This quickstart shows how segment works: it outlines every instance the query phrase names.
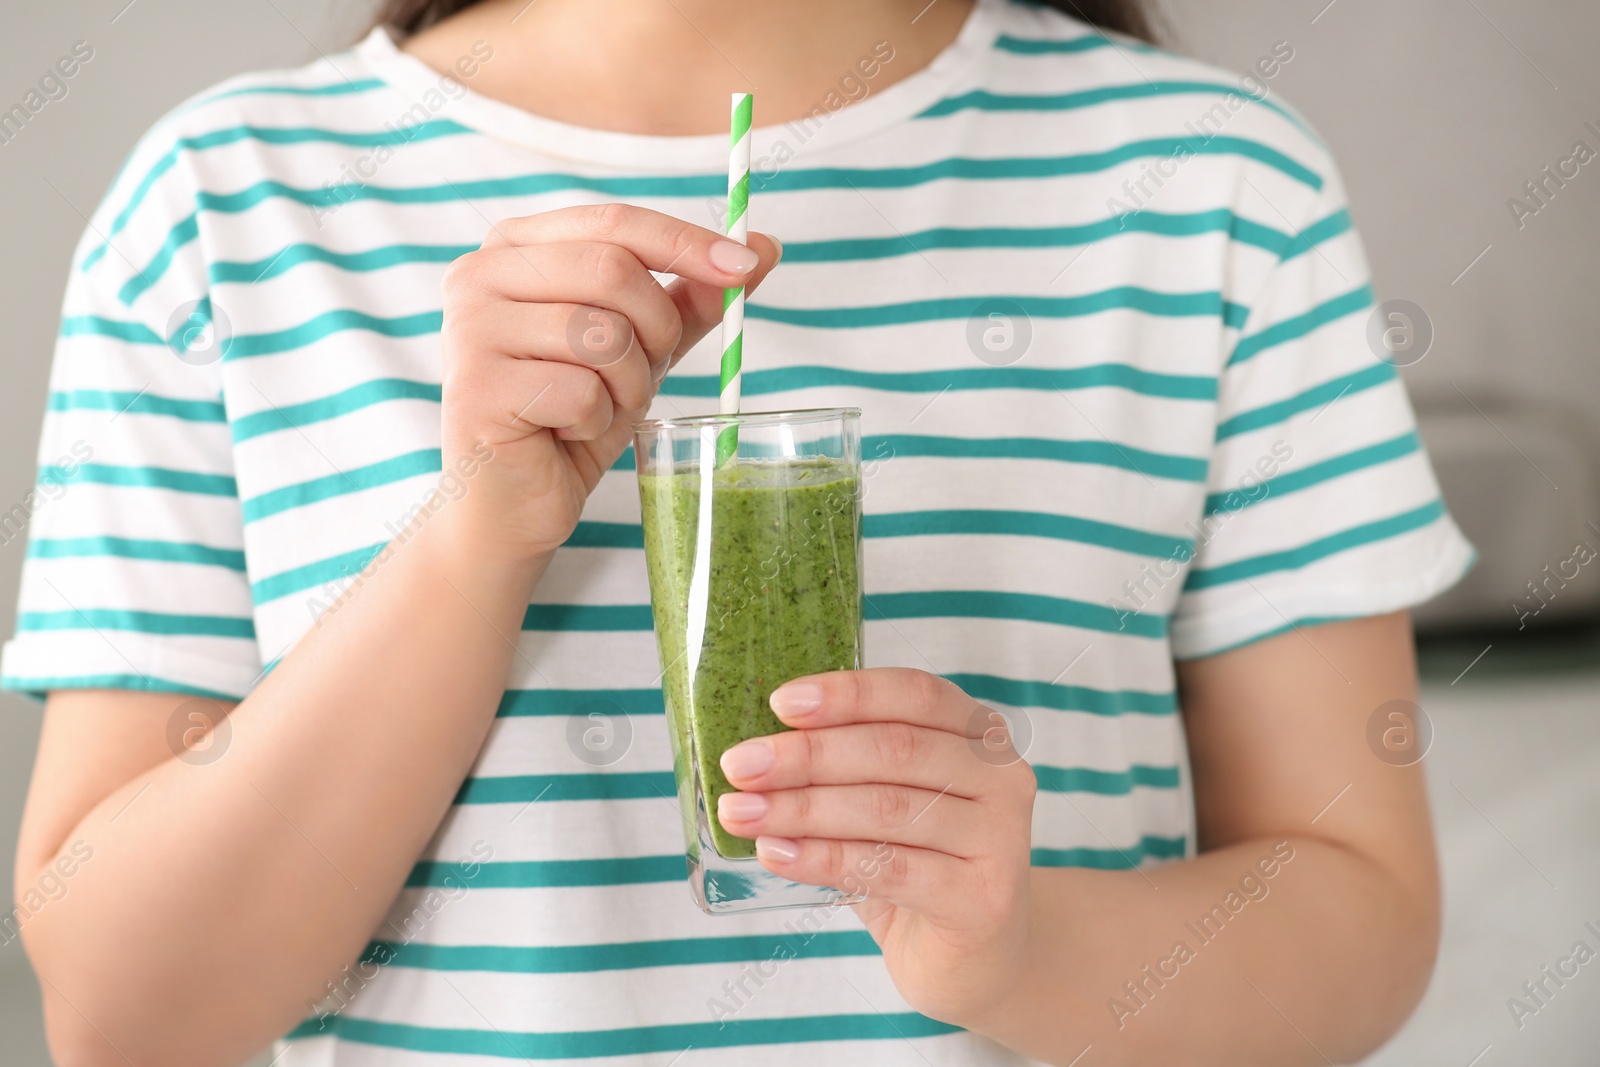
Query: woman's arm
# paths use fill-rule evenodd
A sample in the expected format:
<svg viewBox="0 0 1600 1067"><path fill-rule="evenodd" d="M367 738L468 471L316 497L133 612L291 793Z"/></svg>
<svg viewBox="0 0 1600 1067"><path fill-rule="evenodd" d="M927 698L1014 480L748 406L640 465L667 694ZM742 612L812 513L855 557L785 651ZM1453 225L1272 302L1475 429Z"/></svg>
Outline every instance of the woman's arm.
<svg viewBox="0 0 1600 1067"><path fill-rule="evenodd" d="M19 848L18 893L79 842L93 851L68 883L68 891L23 927L25 943L41 979L51 1049L61 1067L237 1064L294 1025L362 951L452 800L493 719L539 562L497 563L469 556L447 527L448 507L375 571L360 592L332 614L230 715L227 751L207 764L177 759L168 747L169 718L188 719L183 696L92 691L55 693L49 703Z"/></svg>
<svg viewBox="0 0 1600 1067"><path fill-rule="evenodd" d="M1384 703L1415 699L1416 681L1408 619L1404 614L1308 628L1179 668L1193 766L1201 855L1193 861L1127 872L1027 868L1027 829L1033 798L1032 778L993 754L993 743L969 740L974 703L953 686L913 671L870 671L821 676L774 695L774 708L798 731L744 744L771 749L771 757L732 756L736 786L768 797L765 815L732 823L738 833L755 836L765 864L788 878L867 891L858 911L879 942L898 986L913 1006L1055 1065L1276 1067L1351 1062L1377 1046L1402 1024L1428 984L1438 939L1440 892L1421 767L1393 767L1368 746L1367 722Z"/></svg>
<svg viewBox="0 0 1600 1067"><path fill-rule="evenodd" d="M723 286L759 282L780 255L776 242L757 234L747 250L708 230L638 208L613 205L564 210L500 224L484 247L451 267L445 291L443 442L444 468L464 474L465 492L419 519L363 572L357 592L328 614L229 716L229 749L201 766L169 750L169 718L186 717L181 697L105 692L57 693L51 698L18 853L19 897L59 858L82 856L66 892L25 924L24 939L44 989L50 1044L61 1067L204 1067L237 1063L294 1025L357 958L444 815L486 736L514 659L526 604L553 551L571 534L589 491L622 452L669 366L721 318ZM664 289L649 272L671 269L680 279Z"/></svg>
<svg viewBox="0 0 1600 1067"><path fill-rule="evenodd" d="M1237 651L1180 665L1180 688L1191 753L1201 856L1193 862L1104 876L1074 871L1034 871L1035 924L1040 951L1006 1016L1024 1045L1063 1063L1093 1042L1089 1063L1284 1067L1353 1062L1379 1046L1404 1023L1427 987L1439 939L1440 901L1433 837L1421 765L1393 766L1369 747L1368 722L1383 704L1417 696L1409 616L1397 615L1302 629ZM1040 1027L1063 997L1078 1005L1077 1047L1054 1027ZM1193 954L1183 963L1179 942Z"/></svg>

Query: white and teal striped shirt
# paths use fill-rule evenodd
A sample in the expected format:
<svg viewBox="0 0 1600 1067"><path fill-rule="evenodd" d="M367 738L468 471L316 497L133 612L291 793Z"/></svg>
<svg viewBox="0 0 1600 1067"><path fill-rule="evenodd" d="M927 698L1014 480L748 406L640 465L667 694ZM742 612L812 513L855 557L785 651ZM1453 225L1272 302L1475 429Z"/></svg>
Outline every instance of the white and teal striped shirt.
<svg viewBox="0 0 1600 1067"><path fill-rule="evenodd" d="M1371 278L1327 149L1276 98L1245 99L1236 76L1104 35L1049 10L982 0L955 43L928 68L879 91L865 65L807 123L756 130L751 223L786 240L786 260L749 303L744 394L751 410L859 405L871 472L865 522L868 662L932 669L1020 719L1038 779L1034 863L1112 869L1182 858L1195 848L1173 659L1209 655L1313 622L1400 610L1443 590L1470 566L1471 551L1444 510L1397 375L1370 347ZM5 650L4 684L27 691L106 686L242 697L438 483L440 278L448 262L476 246L493 220L621 199L715 226L725 187L725 137L655 138L578 129L530 116L444 80L376 34L352 51L301 69L240 78L186 104L142 140L85 237L66 298L35 496L4 518L6 537L30 527L18 636ZM494 1058L649 1065L1021 1063L1000 1047L911 1012L851 912L707 918L691 903L684 876L630 454L602 482L527 611L513 675L487 746L364 961L290 1039L281 1065L461 1065ZM715 410L715 338L666 381L656 415ZM631 741L602 767L567 743L572 716L608 710ZM496 63L488 41L471 62Z"/></svg>

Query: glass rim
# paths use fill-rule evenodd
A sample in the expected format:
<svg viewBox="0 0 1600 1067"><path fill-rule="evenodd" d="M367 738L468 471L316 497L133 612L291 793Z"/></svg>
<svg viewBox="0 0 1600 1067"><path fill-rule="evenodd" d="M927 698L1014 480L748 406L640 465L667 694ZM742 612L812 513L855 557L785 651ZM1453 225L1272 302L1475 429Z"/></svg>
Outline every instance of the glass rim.
<svg viewBox="0 0 1600 1067"><path fill-rule="evenodd" d="M839 407L834 408L800 409L786 411L728 414L715 414L674 418L651 419L634 422L631 428L634 434L653 433L678 429L699 429L708 426L766 426L782 424L795 425L806 425L835 420L858 419L862 413L859 407Z"/></svg>

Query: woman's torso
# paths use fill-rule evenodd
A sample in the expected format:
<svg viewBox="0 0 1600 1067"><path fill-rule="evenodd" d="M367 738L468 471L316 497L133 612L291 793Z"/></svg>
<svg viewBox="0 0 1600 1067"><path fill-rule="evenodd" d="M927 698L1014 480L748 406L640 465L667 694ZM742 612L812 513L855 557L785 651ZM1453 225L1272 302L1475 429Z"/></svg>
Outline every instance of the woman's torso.
<svg viewBox="0 0 1600 1067"><path fill-rule="evenodd" d="M1191 817L1168 631L1207 496L1221 368L1244 326L1244 298L1262 285L1295 235L1235 223L1242 174L1301 216L1312 193L1302 167L1217 148L1181 162L1185 181L1128 192L1159 154L1147 142L1174 138L1232 88L1229 79L1172 57L1140 53L1141 65L1191 87L1146 91L1124 52L1085 27L1056 16L987 2L936 65L878 95L862 73L811 121L757 133L751 223L786 240L785 262L751 301L743 394L750 410L859 405L868 466L865 565L867 663L934 670L1011 715L1041 784L1034 825L1035 863L1120 869L1192 851ZM454 1063L471 1056L664 1064L762 1062L999 1063L1007 1052L914 1014L896 993L869 938L848 911L706 918L686 890L630 455L602 480L530 605L501 711L476 766L373 944L298 1031L283 1064ZM719 137L674 144L561 130L453 91L381 40L326 65L240 81L177 121L186 137L242 126L300 131L191 143L177 163L206 200L124 291L134 301L202 296L184 263L202 261L242 520L254 635L263 662L273 662L329 610L439 484L439 278L501 218L619 199L718 227L725 148ZM669 377L653 415L711 411L716 391L717 346L704 343ZM1229 133L1316 161L1320 151L1288 116L1252 102ZM133 211L122 241L148 248L159 222ZM603 714L612 740L598 752L580 737Z"/></svg>

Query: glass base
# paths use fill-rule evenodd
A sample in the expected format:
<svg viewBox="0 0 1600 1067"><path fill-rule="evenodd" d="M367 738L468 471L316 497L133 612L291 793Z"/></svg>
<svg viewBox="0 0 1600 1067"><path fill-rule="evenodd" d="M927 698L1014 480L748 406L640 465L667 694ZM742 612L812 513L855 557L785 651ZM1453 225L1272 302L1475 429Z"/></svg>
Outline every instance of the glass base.
<svg viewBox="0 0 1600 1067"><path fill-rule="evenodd" d="M692 844L687 854L689 887L696 904L709 915L826 906L841 906L861 902L866 896L849 894L836 889L790 881L768 871L754 858L729 859L723 856L716 849L706 808L697 795L696 804L697 841Z"/></svg>

